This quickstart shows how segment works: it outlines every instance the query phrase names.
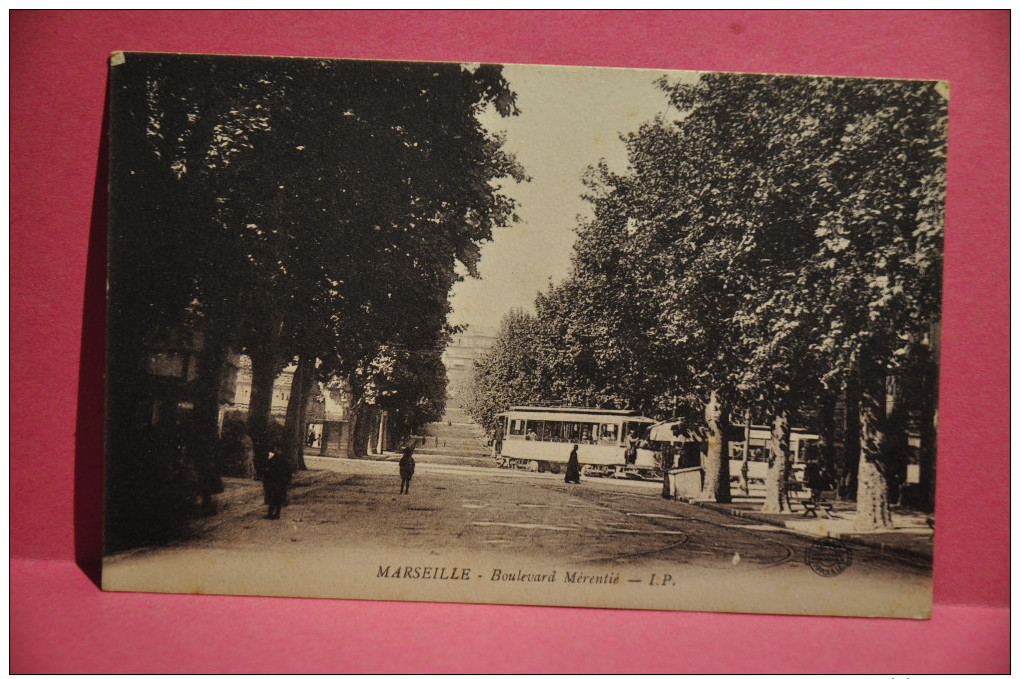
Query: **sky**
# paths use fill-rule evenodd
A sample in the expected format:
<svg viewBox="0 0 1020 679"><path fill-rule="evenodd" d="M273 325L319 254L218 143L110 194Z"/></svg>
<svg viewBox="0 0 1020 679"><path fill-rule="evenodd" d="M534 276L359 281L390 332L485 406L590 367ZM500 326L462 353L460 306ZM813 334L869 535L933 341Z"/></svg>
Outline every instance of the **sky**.
<svg viewBox="0 0 1020 679"><path fill-rule="evenodd" d="M493 113L483 115L482 121L489 129L506 134L505 150L514 153L531 179L530 183L508 185L501 190L518 201L519 222L495 232L492 241L484 244L479 269L481 280L468 278L455 284L451 294L451 324L466 324L476 329L497 329L503 314L515 306L533 312L536 293L546 288L549 281L560 282L568 273L578 214L591 215L590 208L580 197L584 190L581 179L586 169L604 157L612 170L623 171L627 166L626 148L619 135L639 129L640 124L667 110L667 96L653 83L665 74L672 81L697 79L693 72L522 65L506 65L503 73L517 97L518 116L504 119Z"/></svg>

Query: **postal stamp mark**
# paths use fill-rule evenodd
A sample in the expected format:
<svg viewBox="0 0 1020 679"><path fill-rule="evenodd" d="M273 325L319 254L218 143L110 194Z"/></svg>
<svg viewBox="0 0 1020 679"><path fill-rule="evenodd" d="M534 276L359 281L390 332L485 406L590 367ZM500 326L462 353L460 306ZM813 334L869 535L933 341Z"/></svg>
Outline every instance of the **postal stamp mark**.
<svg viewBox="0 0 1020 679"><path fill-rule="evenodd" d="M831 577L839 575L847 569L852 563L852 553L849 547L839 540L831 537L826 537L814 542L805 552L805 563L817 574L824 577Z"/></svg>

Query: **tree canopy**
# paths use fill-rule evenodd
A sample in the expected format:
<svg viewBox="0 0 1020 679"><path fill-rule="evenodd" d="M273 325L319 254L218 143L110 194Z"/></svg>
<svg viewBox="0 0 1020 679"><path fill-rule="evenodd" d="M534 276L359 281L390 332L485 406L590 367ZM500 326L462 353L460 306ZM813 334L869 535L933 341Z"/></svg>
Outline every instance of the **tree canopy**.
<svg viewBox="0 0 1020 679"><path fill-rule="evenodd" d="M865 365L889 372L907 367L912 348L925 342L931 322L939 317L944 204L947 107L944 84L932 82L707 73L694 82L658 81L669 96L670 110L623 137L628 149L629 170L614 174L603 164L593 166L586 180L594 217L580 224L569 276L536 299L535 346L546 336L556 338L556 350L537 352L540 392L521 390L518 399L558 399L574 405L635 407L656 418L684 417L694 426L711 394L724 413L735 408L786 418L843 389ZM498 343L486 364L500 364L505 343Z"/></svg>

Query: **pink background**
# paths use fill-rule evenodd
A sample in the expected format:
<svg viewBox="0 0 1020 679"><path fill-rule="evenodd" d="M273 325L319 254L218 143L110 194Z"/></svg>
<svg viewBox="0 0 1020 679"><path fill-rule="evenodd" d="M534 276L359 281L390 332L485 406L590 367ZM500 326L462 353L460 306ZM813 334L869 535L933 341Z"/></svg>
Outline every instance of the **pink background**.
<svg viewBox="0 0 1020 679"><path fill-rule="evenodd" d="M11 17L11 460L10 464L11 668L12 672L320 672L961 672L1009 670L1009 14L1005 12L774 12L482 13L12 12ZM485 62L504 62L944 79L951 82L949 185L947 217L934 614L928 622L430 604L101 593L85 573L96 557L102 444L103 229L89 230L93 218L104 220L105 178L97 181L108 53L131 50Z"/></svg>

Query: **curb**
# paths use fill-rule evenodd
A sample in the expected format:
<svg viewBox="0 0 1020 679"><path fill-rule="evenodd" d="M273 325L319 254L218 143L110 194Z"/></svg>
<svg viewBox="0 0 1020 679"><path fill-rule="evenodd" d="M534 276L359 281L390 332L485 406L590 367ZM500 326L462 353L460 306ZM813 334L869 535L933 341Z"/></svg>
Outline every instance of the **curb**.
<svg viewBox="0 0 1020 679"><path fill-rule="evenodd" d="M853 544L870 548L879 551L922 560L933 565L934 558L934 554L930 557L924 552L915 551L908 548L891 545L869 543L868 541L859 538L855 535L840 535L837 539Z"/></svg>
<svg viewBox="0 0 1020 679"><path fill-rule="evenodd" d="M717 504L692 499L676 498L676 500L695 506L702 507L718 513L726 514L743 518L757 522L776 526L791 534L811 538L811 534L795 530L786 525L784 520L752 511L721 506ZM838 534L830 536L848 543L873 549L883 552L887 552L922 560L929 561L927 553L900 546L880 544L874 544L853 534Z"/></svg>

